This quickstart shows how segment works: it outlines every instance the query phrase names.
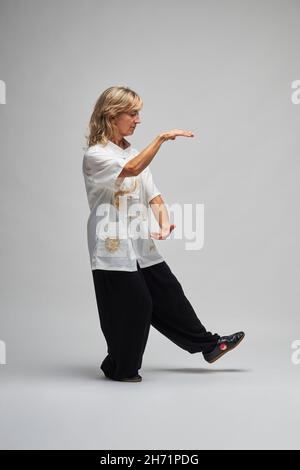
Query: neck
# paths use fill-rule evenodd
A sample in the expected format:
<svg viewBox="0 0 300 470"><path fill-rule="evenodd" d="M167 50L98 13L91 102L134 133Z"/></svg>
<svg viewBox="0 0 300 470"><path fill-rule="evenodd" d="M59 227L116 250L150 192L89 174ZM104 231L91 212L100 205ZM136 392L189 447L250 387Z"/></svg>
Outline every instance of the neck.
<svg viewBox="0 0 300 470"><path fill-rule="evenodd" d="M112 141L113 142L120 147L125 149L128 145L126 140L122 136L116 137L115 136L111 139Z"/></svg>

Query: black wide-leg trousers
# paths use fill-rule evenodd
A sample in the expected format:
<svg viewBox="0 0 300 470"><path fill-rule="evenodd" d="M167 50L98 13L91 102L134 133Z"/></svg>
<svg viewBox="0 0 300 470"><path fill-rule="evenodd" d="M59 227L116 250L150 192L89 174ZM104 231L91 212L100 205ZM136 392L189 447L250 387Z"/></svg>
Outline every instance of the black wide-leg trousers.
<svg viewBox="0 0 300 470"><path fill-rule="evenodd" d="M190 353L205 352L211 350L216 344L220 336L207 331L200 321L185 294L181 285L166 262L164 261L142 269L137 263L138 270L134 272L96 269L92 271L99 316L101 328L107 343L107 355L101 364L101 368L105 375L112 378L120 379L137 375L138 371L142 365L142 360L151 325L177 345Z"/></svg>

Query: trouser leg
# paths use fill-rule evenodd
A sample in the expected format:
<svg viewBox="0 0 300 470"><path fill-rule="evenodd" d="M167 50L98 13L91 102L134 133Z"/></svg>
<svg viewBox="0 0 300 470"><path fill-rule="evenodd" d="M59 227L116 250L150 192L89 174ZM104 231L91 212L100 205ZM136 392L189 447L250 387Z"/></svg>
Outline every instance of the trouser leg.
<svg viewBox="0 0 300 470"><path fill-rule="evenodd" d="M220 336L207 331L200 321L185 294L181 285L165 261L145 268L140 268L152 298L152 302L153 306L151 324L160 332L181 348L191 353L204 352L211 350L216 344Z"/></svg>
<svg viewBox="0 0 300 470"><path fill-rule="evenodd" d="M152 310L152 300L144 280L139 272L116 271L100 270L97 269L92 271L101 328L107 343L107 355L101 365L103 372L110 377L119 379L136 375L142 363L142 358L150 329Z"/></svg>

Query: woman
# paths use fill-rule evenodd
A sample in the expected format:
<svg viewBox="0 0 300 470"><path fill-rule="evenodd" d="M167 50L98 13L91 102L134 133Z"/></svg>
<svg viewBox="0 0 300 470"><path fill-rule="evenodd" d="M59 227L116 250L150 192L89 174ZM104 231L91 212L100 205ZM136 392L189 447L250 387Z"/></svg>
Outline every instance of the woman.
<svg viewBox="0 0 300 470"><path fill-rule="evenodd" d="M200 321L185 295L181 285L158 250L153 239L165 240L176 227L170 221L160 190L155 185L149 165L164 142L180 137L193 137L193 132L176 129L161 133L141 152L132 147L125 137L133 134L136 127L140 122L139 112L143 103L137 93L127 87L113 86L104 91L96 102L89 124L88 148L84 154L82 167L90 210L87 228L89 254L101 327L107 343L107 354L100 367L107 378L120 381L139 382L143 379L138 373L149 333L150 324L181 348L191 353L202 352L205 360L211 364L238 345L244 337L243 332L221 337L206 330ZM147 208L152 210L160 228L160 233L149 233Z"/></svg>

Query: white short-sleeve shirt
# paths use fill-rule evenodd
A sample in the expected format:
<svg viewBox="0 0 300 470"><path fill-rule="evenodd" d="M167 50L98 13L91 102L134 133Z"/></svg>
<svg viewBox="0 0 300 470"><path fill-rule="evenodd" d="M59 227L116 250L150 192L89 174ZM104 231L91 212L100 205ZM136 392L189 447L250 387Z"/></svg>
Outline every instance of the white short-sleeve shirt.
<svg viewBox="0 0 300 470"><path fill-rule="evenodd" d="M158 251L154 242L150 235L150 230L148 213L144 211L137 211L142 207L149 208L149 203L153 198L161 193L154 183L150 167L146 167L139 175L132 177L119 178L120 173L127 162L139 153L125 138L127 145L125 150L109 140L107 145L97 144L88 148L84 154L82 167L90 212L87 224L87 235L91 269L97 269L127 271L137 271L137 260L141 268L161 263L164 259ZM122 214L122 219L126 228L126 235L122 235L119 222ZM138 230L129 229L136 226L143 227L143 236L137 236ZM111 223L113 221L117 222L117 232ZM120 209L125 207L125 211L120 212ZM123 205L126 200L126 206Z"/></svg>

